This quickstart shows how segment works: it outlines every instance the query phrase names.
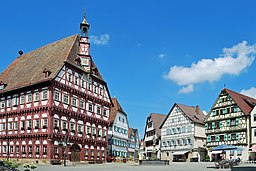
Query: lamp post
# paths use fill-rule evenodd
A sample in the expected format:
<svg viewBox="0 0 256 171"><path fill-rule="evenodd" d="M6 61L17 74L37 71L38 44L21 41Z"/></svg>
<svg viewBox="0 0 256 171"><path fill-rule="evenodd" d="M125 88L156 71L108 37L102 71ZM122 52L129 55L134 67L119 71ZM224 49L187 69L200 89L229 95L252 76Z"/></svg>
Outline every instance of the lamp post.
<svg viewBox="0 0 256 171"><path fill-rule="evenodd" d="M66 154L66 150L68 137L69 136L65 135L63 140L63 144L64 150L63 148L64 153L63 151L64 162L64 166L66 166L66 156L67 158Z"/></svg>

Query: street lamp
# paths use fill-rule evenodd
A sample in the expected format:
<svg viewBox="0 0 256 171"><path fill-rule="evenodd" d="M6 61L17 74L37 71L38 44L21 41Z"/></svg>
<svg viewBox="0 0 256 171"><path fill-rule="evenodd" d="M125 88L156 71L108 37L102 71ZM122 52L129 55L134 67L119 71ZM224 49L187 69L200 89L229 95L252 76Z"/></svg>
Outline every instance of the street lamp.
<svg viewBox="0 0 256 171"><path fill-rule="evenodd" d="M67 145L68 137L69 136L65 135L63 141L63 148L64 146L63 150L64 164L65 167L66 165L66 156L67 158L66 153L66 149Z"/></svg>

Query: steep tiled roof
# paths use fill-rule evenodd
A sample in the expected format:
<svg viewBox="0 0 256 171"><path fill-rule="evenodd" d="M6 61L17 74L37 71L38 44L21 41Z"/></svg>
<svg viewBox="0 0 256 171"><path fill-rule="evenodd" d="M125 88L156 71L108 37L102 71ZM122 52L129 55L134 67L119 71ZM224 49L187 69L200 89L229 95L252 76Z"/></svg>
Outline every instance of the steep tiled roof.
<svg viewBox="0 0 256 171"><path fill-rule="evenodd" d="M7 85L3 91L8 91L31 85L53 79L58 73L64 64L65 62L70 64L83 70L83 68L76 65L75 59L77 58L79 41L79 35L73 35L68 37L50 44L44 46L28 53L20 56L3 71L0 76L0 82L6 83ZM43 73L45 69L51 73L46 79L44 74ZM103 80L101 76L98 71L97 71L98 75L96 76L100 79ZM93 62L92 67L95 70L98 70Z"/></svg>
<svg viewBox="0 0 256 171"><path fill-rule="evenodd" d="M128 137L130 138L132 131L133 133L133 128L129 128L128 131Z"/></svg>
<svg viewBox="0 0 256 171"><path fill-rule="evenodd" d="M161 124L162 124L166 117L166 115L162 114L151 113L149 117L151 117L151 119L153 123L153 125L156 130L156 134L158 137L161 136L161 133L159 128Z"/></svg>
<svg viewBox="0 0 256 171"><path fill-rule="evenodd" d="M160 127L160 129L161 129L165 122L168 118L175 106L176 106L181 109L184 114L193 122L201 124L204 124L204 120L206 116L204 114L200 109L198 105L197 107L192 106L188 106L181 104L175 103L171 109L167 116Z"/></svg>
<svg viewBox="0 0 256 171"><path fill-rule="evenodd" d="M129 128L128 131L128 135L129 139L132 133L137 134L138 133L138 129L133 128Z"/></svg>
<svg viewBox="0 0 256 171"><path fill-rule="evenodd" d="M250 115L250 113L253 108L256 104L256 99L252 98L247 96L233 91L226 88L221 91L226 91L230 96L237 104L242 111L247 115Z"/></svg>
<svg viewBox="0 0 256 171"><path fill-rule="evenodd" d="M198 106L198 111L196 111L196 107L192 106L188 106L181 104L177 104L177 105L184 113L190 120L196 123L204 124L204 120L206 116L200 109L198 105L197 108Z"/></svg>
<svg viewBox="0 0 256 171"><path fill-rule="evenodd" d="M118 98L112 98L112 101L114 106L111 108L110 113L109 119L110 123L113 123L115 120L117 113L118 112L123 113L125 115L127 114L125 113L117 99Z"/></svg>

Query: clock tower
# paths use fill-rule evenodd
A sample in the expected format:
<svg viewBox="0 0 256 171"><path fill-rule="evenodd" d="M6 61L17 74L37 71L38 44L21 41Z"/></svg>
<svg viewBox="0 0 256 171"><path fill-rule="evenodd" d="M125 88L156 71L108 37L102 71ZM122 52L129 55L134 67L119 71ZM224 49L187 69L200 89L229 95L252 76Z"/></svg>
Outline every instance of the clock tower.
<svg viewBox="0 0 256 171"><path fill-rule="evenodd" d="M81 33L79 44L79 52L78 54L80 58L82 67L84 68L86 72L91 73L91 61L90 48L90 44L88 40L89 39L88 34L89 26L90 26L86 19L86 15L84 15L84 18L82 23L80 23L80 27Z"/></svg>

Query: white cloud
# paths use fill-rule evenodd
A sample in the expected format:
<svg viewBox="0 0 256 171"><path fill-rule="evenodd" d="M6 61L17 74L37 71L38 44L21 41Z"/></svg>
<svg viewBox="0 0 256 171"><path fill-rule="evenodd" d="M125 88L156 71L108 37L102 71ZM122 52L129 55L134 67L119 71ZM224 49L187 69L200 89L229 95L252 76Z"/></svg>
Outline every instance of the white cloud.
<svg viewBox="0 0 256 171"><path fill-rule="evenodd" d="M161 59L163 59L167 56L166 55L162 53L157 56Z"/></svg>
<svg viewBox="0 0 256 171"><path fill-rule="evenodd" d="M179 93L184 94L189 93L194 91L194 85L192 84L190 84L186 86L181 88L179 91Z"/></svg>
<svg viewBox="0 0 256 171"><path fill-rule="evenodd" d="M90 38L90 42L96 45L107 45L110 39L110 35L108 34L102 34L104 35L97 36L91 35Z"/></svg>
<svg viewBox="0 0 256 171"><path fill-rule="evenodd" d="M180 66L172 66L167 74L164 75L164 78L174 81L177 84L181 86L188 86L184 87L179 91L184 91L183 88L189 88L193 91L190 85L201 83L207 81L211 83L220 79L225 74L238 76L239 74L252 64L256 55L256 45L249 45L246 41L242 41L242 42L230 48L223 48L223 54L219 55L219 57L212 59L201 59L196 63L192 63L190 67ZM190 92L192 91L187 91Z"/></svg>
<svg viewBox="0 0 256 171"><path fill-rule="evenodd" d="M256 88L254 87L249 88L251 89L244 89L240 91L240 93L245 95L256 99Z"/></svg>

